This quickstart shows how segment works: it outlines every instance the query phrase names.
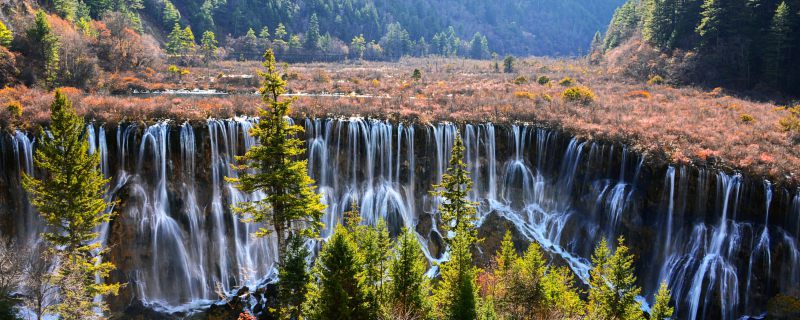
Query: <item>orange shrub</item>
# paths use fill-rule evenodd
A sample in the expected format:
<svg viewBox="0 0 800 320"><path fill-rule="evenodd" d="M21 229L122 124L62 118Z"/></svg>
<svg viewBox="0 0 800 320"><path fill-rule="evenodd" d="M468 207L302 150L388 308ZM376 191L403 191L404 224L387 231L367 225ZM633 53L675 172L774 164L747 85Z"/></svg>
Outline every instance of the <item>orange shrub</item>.
<svg viewBox="0 0 800 320"><path fill-rule="evenodd" d="M648 99L651 97L651 93L647 91L643 90L636 90L627 93L623 96L626 98L639 98Z"/></svg>

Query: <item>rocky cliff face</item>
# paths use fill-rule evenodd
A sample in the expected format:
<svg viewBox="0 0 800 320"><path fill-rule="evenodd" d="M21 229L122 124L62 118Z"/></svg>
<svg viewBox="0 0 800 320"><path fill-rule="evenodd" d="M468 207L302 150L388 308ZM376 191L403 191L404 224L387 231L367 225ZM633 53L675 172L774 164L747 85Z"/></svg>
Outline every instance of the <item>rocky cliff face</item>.
<svg viewBox="0 0 800 320"><path fill-rule="evenodd" d="M393 235L405 227L417 230L429 261L441 260L444 248L437 225L437 199L427 193L445 171L454 137L460 133L466 145L466 158L475 186L470 196L480 204L481 236L486 238L476 259L483 264L491 257L507 227L512 229L521 250L526 242L538 241L556 263L568 265L585 281L591 266L587 259L599 238L625 236L638 258L639 281L649 298L662 280L670 283L680 319L712 318L729 319L764 313L767 300L778 293L797 294L800 288L800 254L797 249L800 232L800 195L761 179L688 166L653 164L620 144L582 140L558 131L528 125L454 124L410 125L360 119L299 119L306 129L309 169L328 207L324 220L327 226L337 224L354 199L359 203L363 219L369 224L385 218ZM112 277L129 284L120 296L112 299L113 310L141 313L145 309L181 315L192 309L203 309L217 299L216 288L235 293L242 286L260 287L274 278L274 241L250 237L258 226L244 223L230 214L230 205L262 196L241 193L223 180L237 174L229 168L233 157L256 143L247 133L253 121L238 119L179 125L166 122L146 127L125 124L117 127L90 126L88 130L93 151L101 153L103 173L113 178L111 197L121 200L115 220L102 228L102 240L112 247L110 258L119 268ZM29 206L19 183L20 172L33 173L31 159L35 142L23 132L0 138L0 229L3 234L27 243L35 243L42 228L38 215ZM322 232L322 237L329 237L332 227Z"/></svg>

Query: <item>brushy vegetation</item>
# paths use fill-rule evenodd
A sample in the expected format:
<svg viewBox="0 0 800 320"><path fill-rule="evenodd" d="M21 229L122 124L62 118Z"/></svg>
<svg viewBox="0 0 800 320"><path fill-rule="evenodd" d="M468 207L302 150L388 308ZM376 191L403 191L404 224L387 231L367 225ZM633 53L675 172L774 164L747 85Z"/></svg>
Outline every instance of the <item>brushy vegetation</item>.
<svg viewBox="0 0 800 320"><path fill-rule="evenodd" d="M595 99L595 94L588 87L582 86L575 86L577 87L566 88L562 93L562 97L565 101L570 102L577 102L586 105L591 104Z"/></svg>

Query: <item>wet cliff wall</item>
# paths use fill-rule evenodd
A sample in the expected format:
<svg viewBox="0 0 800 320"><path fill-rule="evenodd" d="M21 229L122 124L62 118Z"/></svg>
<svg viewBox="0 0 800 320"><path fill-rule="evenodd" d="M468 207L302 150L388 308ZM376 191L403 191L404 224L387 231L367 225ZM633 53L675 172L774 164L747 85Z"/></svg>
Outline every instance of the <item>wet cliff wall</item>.
<svg viewBox="0 0 800 320"><path fill-rule="evenodd" d="M703 168L657 163L614 142L588 141L560 131L530 125L452 124L416 125L354 118L350 119L299 119L294 121L305 127L310 175L315 179L328 209L324 219L327 226L335 225L354 200L358 202L364 222L372 223L383 217L394 234L404 227L416 229L430 261L440 260L444 249L437 226L437 199L428 193L444 173L455 134L461 134L466 146L465 158L475 185L470 197L480 204L481 234L485 239L478 261L487 261L506 228L511 228L519 241L538 241L556 263L569 265L582 280L588 278L589 257L599 238L625 236L638 258L637 270L645 295L650 296L662 280L670 283L680 318L710 318L731 319L765 312L767 300L778 293L797 295L800 288L800 254L797 249L800 232L800 196L797 191L775 186L760 178ZM242 285L258 286L273 277L274 241L250 237L259 226L243 223L230 213L230 205L264 195L243 194L223 180L237 174L229 166L235 157L257 142L247 134L254 120L232 119L186 124L164 122L145 127L129 124L115 126L89 125L87 132L93 151L101 154L101 170L112 179L109 197L120 200L116 218L101 229L101 240L112 247L109 258L120 268L112 277L129 284L120 296L112 299L113 309L123 311L132 304L167 312L200 308L216 299L216 287L231 291ZM36 174L31 165L35 139L30 135L20 132L0 138L0 232L24 243L36 244L42 225L35 211L30 207L18 181L21 172ZM331 236L328 228L321 236Z"/></svg>

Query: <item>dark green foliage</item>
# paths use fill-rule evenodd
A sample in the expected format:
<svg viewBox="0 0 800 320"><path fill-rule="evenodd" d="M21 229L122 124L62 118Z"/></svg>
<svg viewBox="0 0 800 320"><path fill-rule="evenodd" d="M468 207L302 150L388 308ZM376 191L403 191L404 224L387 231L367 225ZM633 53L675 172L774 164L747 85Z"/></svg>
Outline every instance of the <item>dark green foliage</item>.
<svg viewBox="0 0 800 320"><path fill-rule="evenodd" d="M723 86L735 89L764 89L792 94L800 94L800 50L796 50L796 44L800 42L800 26L798 21L799 0L684 0L629 0L614 16L606 34L605 47L609 49L617 46L640 30L644 40L668 55L675 49L682 49L676 53L692 58L684 60L688 65L670 65L677 72L673 78L678 82L695 82L716 86ZM693 51L694 54L686 55L684 51Z"/></svg>
<svg viewBox="0 0 800 320"><path fill-rule="evenodd" d="M428 265L422 253L420 245L414 231L406 229L397 240L397 244L389 268L389 276L391 281L388 285L388 302L389 312L395 315L404 315L408 319L428 319L430 312L430 303L428 298L429 286L428 279L424 274Z"/></svg>
<svg viewBox="0 0 800 320"><path fill-rule="evenodd" d="M435 186L433 194L442 198L442 202L438 209L442 223L441 230L446 234L453 234L445 238L450 250L450 260L439 265L441 277L435 291L436 311L441 319L473 319L477 317L477 305L478 299L476 279L477 275L477 269L473 264L472 248L477 241L476 220L476 204L468 200L467 195L473 185L463 160L464 148L460 135L456 134L451 157L447 172L443 175L441 184Z"/></svg>
<svg viewBox="0 0 800 320"><path fill-rule="evenodd" d="M485 59L490 57L490 53L489 48L488 39L479 32L476 32L473 36L472 40L470 42L470 57L476 59Z"/></svg>
<svg viewBox="0 0 800 320"><path fill-rule="evenodd" d="M416 82L417 81L421 80L422 76L421 71L418 69L414 69L413 73L412 74L412 80L413 78Z"/></svg>
<svg viewBox="0 0 800 320"><path fill-rule="evenodd" d="M422 37L430 42L436 34L452 25L459 36L468 40L476 31L487 37L490 50L517 55L574 54L586 52L589 41L596 30L604 29L613 11L623 0L586 1L574 0L557 1L544 6L538 2L511 0L488 1L434 0L392 1L386 0L348 0L344 1L324 0L296 1L288 0L265 1L253 0L172 0L197 32L212 30L218 35L243 36L249 27L258 30L265 26L274 31L281 22L290 34L307 33L312 15L317 15L320 35L328 33L334 38L347 42L359 35L363 35L367 43L373 40L377 42L389 31L390 25L397 23L408 33L408 38L417 43ZM464 56L471 56L469 40L458 44Z"/></svg>
<svg viewBox="0 0 800 320"><path fill-rule="evenodd" d="M312 14L310 20L308 29L305 36L305 41L304 45L306 49L315 50L320 49L320 40L321 38L319 26L319 22L318 18L316 14Z"/></svg>
<svg viewBox="0 0 800 320"><path fill-rule="evenodd" d="M312 278L307 269L306 259L311 255L304 244L303 236L295 235L289 241L285 256L285 260L279 271L279 279L278 286L280 301L280 313L283 318L296 319L301 319L303 312L303 308Z"/></svg>
<svg viewBox="0 0 800 320"><path fill-rule="evenodd" d="M45 87L51 88L55 87L59 71L59 51L60 45L57 37L53 32L45 12L40 10L36 12L34 24L27 32L28 38L39 48L32 53L36 56L32 58L42 62L41 68Z"/></svg>
<svg viewBox="0 0 800 320"><path fill-rule="evenodd" d="M615 11L607 30L604 40L604 46L605 50L611 49L616 47L632 36L637 29L641 20L640 9L640 0L629 0Z"/></svg>
<svg viewBox="0 0 800 320"><path fill-rule="evenodd" d="M171 28L180 22L181 17L180 13L170 0L165 0L162 15L162 23L164 30Z"/></svg>
<svg viewBox="0 0 800 320"><path fill-rule="evenodd" d="M351 235L344 227L339 226L329 241L324 246L318 260L319 294L315 308L318 308L318 319L370 319L365 304L366 300L363 280L360 276L362 262L358 254L357 244L352 240Z"/></svg>
<svg viewBox="0 0 800 320"><path fill-rule="evenodd" d="M515 58L512 56L506 56L503 62L503 71L506 73L510 73L514 71L514 66Z"/></svg>

